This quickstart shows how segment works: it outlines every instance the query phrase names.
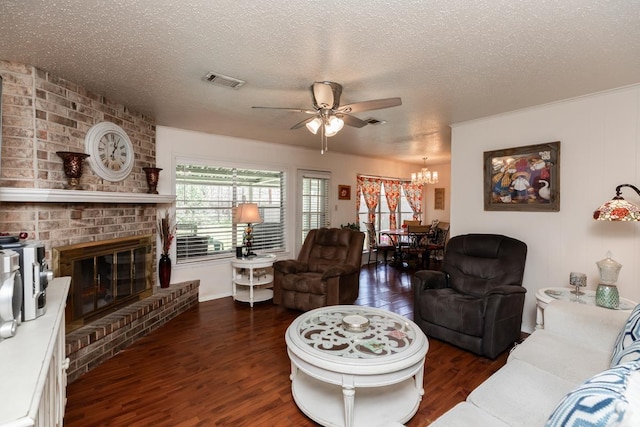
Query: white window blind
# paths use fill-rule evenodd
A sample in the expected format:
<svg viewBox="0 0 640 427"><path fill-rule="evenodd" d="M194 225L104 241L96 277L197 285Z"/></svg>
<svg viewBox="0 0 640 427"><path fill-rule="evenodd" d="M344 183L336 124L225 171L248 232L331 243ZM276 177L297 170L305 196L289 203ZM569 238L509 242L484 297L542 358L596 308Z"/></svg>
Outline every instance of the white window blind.
<svg viewBox="0 0 640 427"><path fill-rule="evenodd" d="M242 236L246 224L233 224L234 210L239 203L257 203L262 223L253 225L254 236L252 250L262 252L277 252L285 250L285 192L286 180L284 171L271 170L249 169L191 164L179 162L176 168L176 181L177 263L205 259L235 255L235 247L242 245Z"/></svg>
<svg viewBox="0 0 640 427"><path fill-rule="evenodd" d="M302 233L300 243L302 243L310 230L330 226L329 203L329 192L330 174L316 171L302 171L302 193L301 197L302 201L302 208L301 229Z"/></svg>

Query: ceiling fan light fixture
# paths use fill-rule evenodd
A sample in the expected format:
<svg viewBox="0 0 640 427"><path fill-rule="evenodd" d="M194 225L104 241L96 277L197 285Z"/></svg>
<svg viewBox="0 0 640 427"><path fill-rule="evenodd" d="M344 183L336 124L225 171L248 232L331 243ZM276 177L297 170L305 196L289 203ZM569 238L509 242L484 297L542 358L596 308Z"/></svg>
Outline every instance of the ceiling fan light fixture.
<svg viewBox="0 0 640 427"><path fill-rule="evenodd" d="M344 121L336 116L331 116L333 117L330 117L326 126L325 127L326 136L329 137L336 135L343 127L344 125Z"/></svg>
<svg viewBox="0 0 640 427"><path fill-rule="evenodd" d="M321 119L317 117L312 120L306 123L307 128L311 133L315 135L320 127L322 123Z"/></svg>

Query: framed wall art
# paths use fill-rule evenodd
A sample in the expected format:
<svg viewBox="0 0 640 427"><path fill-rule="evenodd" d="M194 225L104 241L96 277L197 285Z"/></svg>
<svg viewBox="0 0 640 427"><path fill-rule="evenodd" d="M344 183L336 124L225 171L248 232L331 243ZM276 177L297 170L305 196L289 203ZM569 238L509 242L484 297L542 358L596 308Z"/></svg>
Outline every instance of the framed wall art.
<svg viewBox="0 0 640 427"><path fill-rule="evenodd" d="M435 188L434 191L434 209L437 210L444 210L444 206L445 190L444 188Z"/></svg>
<svg viewBox="0 0 640 427"><path fill-rule="evenodd" d="M556 141L543 144L525 146L484 152L484 210L489 211L560 211L560 142Z"/></svg>
<svg viewBox="0 0 640 427"><path fill-rule="evenodd" d="M351 186L349 185L339 185L338 188L338 199L341 200L350 200L351 198Z"/></svg>

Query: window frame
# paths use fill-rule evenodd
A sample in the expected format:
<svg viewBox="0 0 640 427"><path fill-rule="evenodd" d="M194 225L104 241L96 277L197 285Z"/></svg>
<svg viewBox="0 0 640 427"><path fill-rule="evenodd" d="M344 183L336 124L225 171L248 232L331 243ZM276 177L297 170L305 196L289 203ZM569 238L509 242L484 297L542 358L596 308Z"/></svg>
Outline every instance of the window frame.
<svg viewBox="0 0 640 427"><path fill-rule="evenodd" d="M180 183L178 177L179 168L184 165L226 169L272 172L280 173L280 188L279 209L281 233L279 237L282 247L266 250L258 248L257 252L279 254L287 252L288 227L287 220L288 210L287 199L289 170L281 165L247 163L231 161L221 161L209 158L195 158L188 156L177 156L173 166L174 178L172 183L176 196L175 207L176 225L179 221L179 194L178 187ZM245 224L235 224L231 222L231 245L228 249L210 252L205 255L178 258L177 243L176 241L176 264L180 265L228 259L236 256L235 248L242 244L242 234ZM231 206L220 209L231 209L231 221L235 213L235 209L239 202L252 202L252 200L241 200L237 192L238 184L230 183L232 193ZM263 215L259 200L257 200L261 213ZM260 224L256 224L254 228L254 233Z"/></svg>

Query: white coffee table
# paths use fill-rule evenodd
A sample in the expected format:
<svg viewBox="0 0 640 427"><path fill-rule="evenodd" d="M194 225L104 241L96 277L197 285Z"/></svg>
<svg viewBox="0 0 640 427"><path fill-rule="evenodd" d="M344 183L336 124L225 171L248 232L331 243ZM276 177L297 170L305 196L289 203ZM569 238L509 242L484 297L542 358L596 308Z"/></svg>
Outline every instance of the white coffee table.
<svg viewBox="0 0 640 427"><path fill-rule="evenodd" d="M536 328L540 329L544 327L544 310L549 303L555 300L567 300L575 302L579 304L585 304L595 306L595 291L582 289L580 291L584 293L576 298L575 294L570 292L576 288L570 287L550 287L539 289L536 293L537 306L536 319ZM637 303L626 298L620 297L620 304L617 310L630 310L634 308Z"/></svg>
<svg viewBox="0 0 640 427"><path fill-rule="evenodd" d="M299 408L310 418L324 426L366 427L406 422L417 412L423 393L423 379L425 358L428 350L428 341L425 335L415 323L400 315L381 309L349 305L319 308L300 315L287 329L285 339L291 364L292 395ZM358 315L367 318L371 326L364 332L349 332L343 327L342 318L348 315Z"/></svg>

